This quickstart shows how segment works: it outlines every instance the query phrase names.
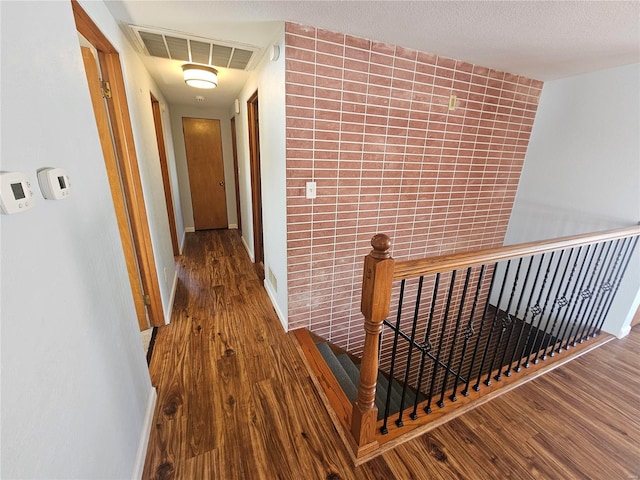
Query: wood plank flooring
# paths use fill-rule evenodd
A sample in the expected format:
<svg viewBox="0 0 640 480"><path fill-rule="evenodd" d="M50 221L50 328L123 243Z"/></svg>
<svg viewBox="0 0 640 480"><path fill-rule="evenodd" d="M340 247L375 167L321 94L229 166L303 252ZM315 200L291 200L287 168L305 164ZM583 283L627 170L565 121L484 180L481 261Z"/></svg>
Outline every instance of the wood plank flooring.
<svg viewBox="0 0 640 480"><path fill-rule="evenodd" d="M171 324L158 329L150 370L153 385L157 387L158 399L143 479L491 479L640 479L640 331L636 326L626 339L613 341L561 367L359 467L353 467L350 458L314 388L290 334L285 334L235 230L188 233L185 251L180 261L179 282Z"/></svg>

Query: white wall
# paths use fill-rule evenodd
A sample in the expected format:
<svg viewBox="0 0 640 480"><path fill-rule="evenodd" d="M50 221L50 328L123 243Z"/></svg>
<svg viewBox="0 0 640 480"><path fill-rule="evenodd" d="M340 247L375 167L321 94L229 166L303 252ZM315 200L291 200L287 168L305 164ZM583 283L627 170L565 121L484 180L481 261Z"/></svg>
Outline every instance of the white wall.
<svg viewBox="0 0 640 480"><path fill-rule="evenodd" d="M640 218L640 64L636 64L545 83L542 94L513 210L505 240L506 244L570 235L637 224ZM640 255L636 252L604 327L605 331L618 335L624 335L640 300Z"/></svg>
<svg viewBox="0 0 640 480"><path fill-rule="evenodd" d="M179 233L184 229L173 154L171 131L167 126L170 121L167 104L161 92L152 79L122 30L103 3L89 0L81 0L82 7L118 51L120 55L126 87L127 97L147 214L166 323L170 320L173 295L176 284L176 267L171 240L166 203L150 97L150 92L154 95L165 111L163 116L165 139L172 189L177 228Z"/></svg>
<svg viewBox="0 0 640 480"><path fill-rule="evenodd" d="M234 169L230 121L231 117L226 110L182 105L171 105L171 127L174 140L174 149L179 182L180 200L182 207L182 216L184 220L184 228L190 231L194 231L194 221L185 145L182 121L182 117L214 119L220 120L222 142L225 185L225 192L227 208L227 220L230 228L237 228L237 219L235 189Z"/></svg>
<svg viewBox="0 0 640 480"><path fill-rule="evenodd" d="M241 200L242 234L250 256L254 258L251 194L250 161L247 116L247 101L258 89L259 101L259 113L262 204L265 277L264 284L285 329L288 325L287 318L287 278L286 185L286 138L284 31L284 23L280 31L272 43L280 46L280 55L277 61L272 61L265 55L243 88L239 97L241 113L236 115L239 171L239 187ZM270 281L270 270L276 279L277 286Z"/></svg>
<svg viewBox="0 0 640 480"><path fill-rule="evenodd" d="M146 437L145 416L153 393L142 348L114 211L69 1L61 2L1 2L1 170L22 171L30 177L37 204L30 212L0 217L1 380L1 477L38 479L69 478L131 478L136 468L136 454L142 439ZM36 185L36 169L45 166L65 167L72 181L73 195L62 201L44 201Z"/></svg>

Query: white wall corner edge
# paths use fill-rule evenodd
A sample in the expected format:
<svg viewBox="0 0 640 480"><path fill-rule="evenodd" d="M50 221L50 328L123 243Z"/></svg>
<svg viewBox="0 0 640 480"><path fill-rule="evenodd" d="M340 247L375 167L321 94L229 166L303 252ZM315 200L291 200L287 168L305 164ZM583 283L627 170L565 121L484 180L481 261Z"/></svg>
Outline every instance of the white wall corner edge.
<svg viewBox="0 0 640 480"><path fill-rule="evenodd" d="M255 263L255 257L253 253L250 249L244 238L244 236L241 236L241 240L249 256L252 263Z"/></svg>
<svg viewBox="0 0 640 480"><path fill-rule="evenodd" d="M167 308L165 314L165 325L170 324L173 308L174 306L175 296L178 284L178 269L176 268L174 275L170 296Z"/></svg>
<svg viewBox="0 0 640 480"><path fill-rule="evenodd" d="M630 334L631 329L631 325L630 324L621 328L617 335L615 336L619 339L621 339L625 337Z"/></svg>
<svg viewBox="0 0 640 480"><path fill-rule="evenodd" d="M152 427L157 399L157 393L156 388L152 386L149 392L149 394L144 422L137 452L135 466L132 477L133 480L141 480L143 473L149 440Z"/></svg>
<svg viewBox="0 0 640 480"><path fill-rule="evenodd" d="M288 320L281 310L276 300L277 296L273 290L272 285L265 279L263 283L275 311L282 325L285 332L288 332Z"/></svg>

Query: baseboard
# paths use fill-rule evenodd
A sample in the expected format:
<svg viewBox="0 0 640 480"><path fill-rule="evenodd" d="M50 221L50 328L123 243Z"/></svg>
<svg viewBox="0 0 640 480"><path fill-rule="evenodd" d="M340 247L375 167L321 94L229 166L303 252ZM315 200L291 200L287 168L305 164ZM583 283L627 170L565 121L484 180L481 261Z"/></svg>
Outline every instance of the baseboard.
<svg viewBox="0 0 640 480"><path fill-rule="evenodd" d="M132 478L134 480L141 480L142 478L145 462L149 439L153 422L154 415L157 398L157 392L155 387L151 387L149 394L146 413L137 453L135 466Z"/></svg>
<svg viewBox="0 0 640 480"><path fill-rule="evenodd" d="M179 250L181 255L182 255L186 238L186 233L191 233L195 232L195 228L193 227L185 227L181 241Z"/></svg>
<svg viewBox="0 0 640 480"><path fill-rule="evenodd" d="M177 267L174 274L170 296L167 308L165 311L165 325L168 325L170 323L171 319L175 296L178 284L178 272Z"/></svg>
<svg viewBox="0 0 640 480"><path fill-rule="evenodd" d="M276 313L286 333L288 330L288 322L287 318L283 313L280 308L277 302L276 295L272 288L272 285L264 279L264 286L270 299Z"/></svg>
<svg viewBox="0 0 640 480"><path fill-rule="evenodd" d="M238 229L238 224L228 224L228 229Z"/></svg>
<svg viewBox="0 0 640 480"><path fill-rule="evenodd" d="M252 263L255 262L255 257L253 253L250 249L243 236L242 235L241 240L249 256Z"/></svg>

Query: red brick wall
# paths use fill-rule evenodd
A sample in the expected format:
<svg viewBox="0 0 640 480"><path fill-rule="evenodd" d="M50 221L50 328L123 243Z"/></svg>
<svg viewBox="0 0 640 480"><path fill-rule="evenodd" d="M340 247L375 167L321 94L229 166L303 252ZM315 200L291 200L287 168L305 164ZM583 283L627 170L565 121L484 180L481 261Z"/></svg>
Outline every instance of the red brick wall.
<svg viewBox="0 0 640 480"><path fill-rule="evenodd" d="M289 328L305 327L358 354L363 344L362 316L359 311L363 256L370 252L370 238L376 233L385 233L393 239L392 254L399 260L502 245L539 100L542 82L435 55L296 24L286 24L287 199ZM305 181L317 181L317 199L305 199ZM457 96L456 109L449 111L450 95Z"/></svg>

